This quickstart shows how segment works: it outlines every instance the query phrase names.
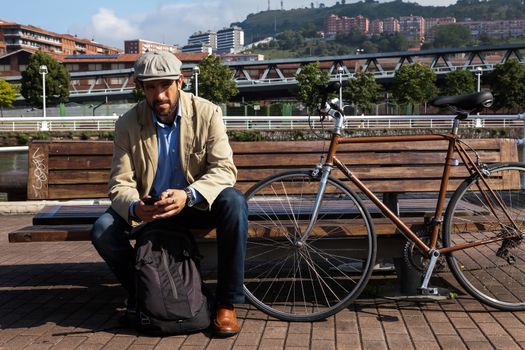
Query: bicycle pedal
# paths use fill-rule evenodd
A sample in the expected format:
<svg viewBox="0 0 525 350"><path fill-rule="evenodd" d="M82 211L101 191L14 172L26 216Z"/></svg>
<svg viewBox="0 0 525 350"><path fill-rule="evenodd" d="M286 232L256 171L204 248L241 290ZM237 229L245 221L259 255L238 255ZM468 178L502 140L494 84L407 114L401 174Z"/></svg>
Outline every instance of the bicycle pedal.
<svg viewBox="0 0 525 350"><path fill-rule="evenodd" d="M450 294L450 290L443 288L439 287L435 288L421 288L421 287L417 289L417 294L423 296L447 296Z"/></svg>

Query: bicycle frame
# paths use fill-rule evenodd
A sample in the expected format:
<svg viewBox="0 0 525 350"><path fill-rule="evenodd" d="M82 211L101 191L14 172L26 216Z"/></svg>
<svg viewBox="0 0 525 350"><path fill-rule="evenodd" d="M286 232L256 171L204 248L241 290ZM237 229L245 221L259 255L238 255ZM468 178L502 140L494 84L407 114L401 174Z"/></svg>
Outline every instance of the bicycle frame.
<svg viewBox="0 0 525 350"><path fill-rule="evenodd" d="M451 132L447 134L438 134L395 136L382 136L350 138L341 136L340 129L340 121L336 120L325 162L322 166L322 173L317 198L313 211L314 215L309 227L313 227L320 207L328 177L333 169L337 168L345 174L347 178L375 204L385 216L389 218L408 240L412 241L426 257L436 256L496 241L503 240L503 238L496 238L471 242L444 248L437 248L438 239L443 222L443 214L445 210L446 196L452 166L456 166L454 154L458 154L470 175L477 173L482 175L482 169L470 156L468 152L458 140L458 132L460 120L456 118ZM385 204L342 162L336 156L338 145L343 144L373 143L384 142L418 142L439 141L448 140L448 146L436 205L432 225L431 239L429 245L422 241L414 231L402 221L403 220ZM516 224L511 218L505 206L496 199L498 205L516 229ZM497 198L482 176L486 186L487 190L480 189L484 196L489 196ZM310 232L308 228L301 240L306 240Z"/></svg>

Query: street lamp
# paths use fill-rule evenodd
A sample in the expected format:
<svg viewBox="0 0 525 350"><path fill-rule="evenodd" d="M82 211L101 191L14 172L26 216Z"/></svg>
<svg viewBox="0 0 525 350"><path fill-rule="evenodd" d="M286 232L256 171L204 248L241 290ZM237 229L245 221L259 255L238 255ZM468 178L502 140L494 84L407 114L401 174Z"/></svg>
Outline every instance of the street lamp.
<svg viewBox="0 0 525 350"><path fill-rule="evenodd" d="M481 76L483 73L483 69L481 66L477 66L475 70L475 74L477 75L477 92L479 93L481 89ZM475 125L477 127L481 127L481 120L479 117L479 113L478 111Z"/></svg>
<svg viewBox="0 0 525 350"><path fill-rule="evenodd" d="M342 77L344 70L342 66L338 66L337 70L339 75L339 82L340 86L339 87L339 106L342 111L343 105L343 100L342 96L343 84Z"/></svg>
<svg viewBox="0 0 525 350"><path fill-rule="evenodd" d="M46 65L41 65L39 68L39 73L42 74L42 79L43 99L43 117L44 119L41 126L41 130L43 131L47 131L48 129L48 124L46 120L46 90L45 77L47 73L48 75L48 69Z"/></svg>
<svg viewBox="0 0 525 350"><path fill-rule="evenodd" d="M481 76L483 73L483 68L481 66L477 66L475 72L475 73L477 76L477 92L480 92L481 84Z"/></svg>
<svg viewBox="0 0 525 350"><path fill-rule="evenodd" d="M357 58L355 61L355 65L354 74L357 73L359 64L359 60ZM357 48L359 49L356 49L355 55L358 55L364 52L364 49Z"/></svg>
<svg viewBox="0 0 525 350"><path fill-rule="evenodd" d="M198 96L198 76L200 72L200 70L199 66L195 66L193 67L193 71L195 78L195 95Z"/></svg>

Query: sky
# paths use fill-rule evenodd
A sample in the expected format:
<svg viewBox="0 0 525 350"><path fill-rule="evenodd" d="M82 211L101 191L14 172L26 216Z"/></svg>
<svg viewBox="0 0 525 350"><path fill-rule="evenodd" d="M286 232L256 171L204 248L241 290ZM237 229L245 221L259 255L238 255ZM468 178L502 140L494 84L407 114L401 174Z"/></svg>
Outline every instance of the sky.
<svg viewBox="0 0 525 350"><path fill-rule="evenodd" d="M268 0L118 0L19 0L10 2L0 11L0 19L27 25L33 25L56 33L77 35L83 38L93 39L99 43L123 49L123 40L143 39L173 44L185 45L189 36L195 32L211 30L215 31L228 26L231 22L243 21L248 14L268 10ZM313 2L314 4L323 3L327 6L333 6L337 0L283 0L284 9L307 7ZM445 6L455 3L457 0L410 0L426 6ZM280 9L280 0L270 0L270 9ZM351 4L357 0L347 0Z"/></svg>

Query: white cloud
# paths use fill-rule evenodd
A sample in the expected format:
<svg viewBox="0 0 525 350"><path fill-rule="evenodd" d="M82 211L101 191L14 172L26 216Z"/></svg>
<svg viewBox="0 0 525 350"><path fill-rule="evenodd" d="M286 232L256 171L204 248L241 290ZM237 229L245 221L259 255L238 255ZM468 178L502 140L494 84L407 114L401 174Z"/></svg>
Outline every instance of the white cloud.
<svg viewBox="0 0 525 350"><path fill-rule="evenodd" d="M197 31L218 30L234 22L242 22L249 14L267 10L268 0L204 0L200 1L170 0L156 7L152 6L147 10L122 17L118 17L113 9L107 8L99 8L96 14L91 17L91 24L79 27L77 31L87 37L94 37L96 41L109 45L123 48L123 41L139 38L173 44L185 45L189 36ZM284 9L288 10L292 8L309 7L312 2L315 4L324 3L328 6L335 4L336 0L283 0ZM456 0L415 0L415 2L428 5L447 5ZM271 0L270 5L272 10L281 8L281 0ZM359 0L347 0L348 4ZM383 2L393 0L379 0Z"/></svg>
<svg viewBox="0 0 525 350"><path fill-rule="evenodd" d="M140 34L140 32L136 25L125 19L117 17L112 9L100 8L96 14L91 17L91 26L87 29L95 39L98 42L119 47L123 47L123 41L137 38Z"/></svg>

